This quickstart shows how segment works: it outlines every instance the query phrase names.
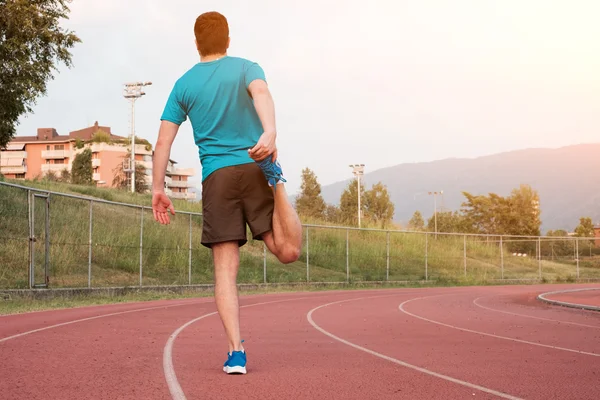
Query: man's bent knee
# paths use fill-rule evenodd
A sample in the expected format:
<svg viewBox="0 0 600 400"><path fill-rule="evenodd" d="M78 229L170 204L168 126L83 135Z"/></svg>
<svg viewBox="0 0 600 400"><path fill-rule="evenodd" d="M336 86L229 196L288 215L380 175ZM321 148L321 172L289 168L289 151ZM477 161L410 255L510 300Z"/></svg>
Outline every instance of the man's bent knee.
<svg viewBox="0 0 600 400"><path fill-rule="evenodd" d="M300 249L296 247L290 246L288 246L276 256L281 263L286 264L292 263L298 260L300 255Z"/></svg>

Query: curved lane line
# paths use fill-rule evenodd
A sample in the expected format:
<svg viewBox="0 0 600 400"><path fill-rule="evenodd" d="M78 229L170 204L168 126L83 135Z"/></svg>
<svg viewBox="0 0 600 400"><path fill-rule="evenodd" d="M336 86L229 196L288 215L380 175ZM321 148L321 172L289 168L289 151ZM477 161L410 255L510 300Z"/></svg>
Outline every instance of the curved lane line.
<svg viewBox="0 0 600 400"><path fill-rule="evenodd" d="M137 309L130 310L126 311L98 315L81 319L73 320L28 331L3 338L0 339L0 343L13 339L25 336L31 334L51 329L69 325L92 320L113 316L159 309L163 309L188 305L194 305L206 303L210 303L210 301L198 302L189 302L171 305L167 305Z"/></svg>
<svg viewBox="0 0 600 400"><path fill-rule="evenodd" d="M459 327L426 318L409 312L404 309L404 307L407 303L418 300L426 299L429 297L419 297L404 302L399 305L399 310L406 314L424 321L454 329L462 331L495 338L500 339L521 343L558 350L591 356L600 357L600 354L599 354L566 348L555 346L542 344L519 339L496 335L492 334Z"/></svg>
<svg viewBox="0 0 600 400"><path fill-rule="evenodd" d="M191 324L208 317L218 314L218 312L214 312L208 313L187 322L171 334L165 345L163 353L163 368L166 381L173 400L185 400L187 399L178 381L174 368L172 357L174 343L178 335ZM309 297L304 297L271 301L258 303L242 306L239 308L247 308L256 306L272 304L299 300L314 299L325 296L313 296ZM406 292L398 292L398 293L373 297L388 297L402 294L406 294Z"/></svg>
<svg viewBox="0 0 600 400"><path fill-rule="evenodd" d="M338 301L319 306L309 311L307 315L308 322L316 329L327 336L349 346L385 360L413 370L464 386L497 396L501 398L516 400L521 400L520 398L501 392L481 386L429 370L385 355L355 344L339 337L325 330L315 323L312 317L313 313L318 310L332 305L351 301L355 301L373 298L374 297L364 297L362 298Z"/></svg>
<svg viewBox="0 0 600 400"><path fill-rule="evenodd" d="M473 300L473 304L478 307L491 311L516 316L534 319L553 322L578 326L591 328L600 329L600 326L588 325L574 322L564 321L553 319L533 316L525 314L516 313L492 308L479 304L479 300L483 298L496 297L494 296L483 296L477 298Z"/></svg>

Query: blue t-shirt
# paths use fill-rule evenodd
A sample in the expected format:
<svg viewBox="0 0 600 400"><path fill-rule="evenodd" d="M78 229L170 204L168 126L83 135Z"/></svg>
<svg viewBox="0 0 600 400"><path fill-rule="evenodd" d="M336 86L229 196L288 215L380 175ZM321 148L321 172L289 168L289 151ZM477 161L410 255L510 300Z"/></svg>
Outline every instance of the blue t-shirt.
<svg viewBox="0 0 600 400"><path fill-rule="evenodd" d="M202 166L202 180L206 179L210 174L220 168L254 162L248 154L248 149L255 145L264 131L248 90L250 83L257 79L266 80L264 72L258 64L241 58L226 56L218 60L198 63L184 74L175 84L164 109L161 119L180 125L189 117L193 129L195 142L199 150L199 155Z"/></svg>

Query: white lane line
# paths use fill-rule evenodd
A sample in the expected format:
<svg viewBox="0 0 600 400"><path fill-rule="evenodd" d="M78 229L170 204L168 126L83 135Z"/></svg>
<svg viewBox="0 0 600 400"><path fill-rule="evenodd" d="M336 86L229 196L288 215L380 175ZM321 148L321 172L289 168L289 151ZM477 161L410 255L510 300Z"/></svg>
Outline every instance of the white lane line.
<svg viewBox="0 0 600 400"><path fill-rule="evenodd" d="M534 319L559 323L591 328L600 329L600 326L589 325L580 323L559 320L547 318L533 316L525 314L516 313L502 310L496 309L481 305L478 301L483 298L496 297L494 296L483 296L477 298L472 302L476 306L487 310L510 315L522 317Z"/></svg>
<svg viewBox="0 0 600 400"><path fill-rule="evenodd" d="M186 397L179 383L175 372L172 358L173 346L178 335L190 325L200 320L218 314L216 310L215 312L208 313L189 321L173 332L167 341L163 353L163 368L166 381L173 400L186 400ZM263 305L299 300L315 298L316 297L300 297L302 298L285 299L258 303L242 306L239 308L246 308Z"/></svg>
<svg viewBox="0 0 600 400"><path fill-rule="evenodd" d="M187 322L171 334L163 350L163 368L165 377L171 396L175 400L186 400L186 397L177 379L174 369L172 357L172 353L173 345L178 335L186 328L190 325L200 320L216 314L219 312L214 312L208 313Z"/></svg>
<svg viewBox="0 0 600 400"><path fill-rule="evenodd" d="M399 310L406 314L424 321L454 329L462 331L495 338L542 347L547 348L591 356L600 357L600 354L561 347L532 342L524 340L507 337L459 327L433 320L408 312L404 307L407 303L428 298L429 297L419 297L404 302L399 305Z"/></svg>
<svg viewBox="0 0 600 400"><path fill-rule="evenodd" d="M136 309L131 310L98 315L90 317L69 321L32 330L10 336L0 339L0 343L35 333L45 331L51 329L87 321L119 315L146 311L159 309L163 309L188 305L194 305L208 303L211 301L200 301L198 302L192 302L180 303L172 305L166 305Z"/></svg>
<svg viewBox="0 0 600 400"><path fill-rule="evenodd" d="M163 368L166 381L173 400L186 400L186 397L179 383L175 372L172 358L173 346L178 335L191 324L203 319L217 314L219 312L212 312L201 316L189 321L173 332L167 341L163 353ZM320 297L327 297L328 295L322 296L315 296L278 300L258 303L242 306L239 308L247 308L257 306L300 300L311 299L317 299ZM406 294L406 292L396 292L398 293L373 297L387 297L402 294Z"/></svg>
<svg viewBox="0 0 600 400"><path fill-rule="evenodd" d="M600 290L600 288L579 288L581 289L576 289L556 291L544 293L538 295L538 299L550 304L554 305L558 305L566 307L581 309L591 311L600 311L600 307L583 304L572 303L551 299L549 299L545 296L556 294L562 294L567 293L584 291L593 290Z"/></svg>
<svg viewBox="0 0 600 400"><path fill-rule="evenodd" d="M417 371L431 376L474 389L497 396L501 398L516 400L521 400L520 398L501 392L481 386L429 370L385 355L363 347L355 344L339 337L325 330L315 323L312 317L313 313L320 309L332 305L350 301L354 301L372 298L373 297L364 297L362 298L338 301L319 306L309 311L307 315L308 322L316 329L327 336L349 346L385 360Z"/></svg>

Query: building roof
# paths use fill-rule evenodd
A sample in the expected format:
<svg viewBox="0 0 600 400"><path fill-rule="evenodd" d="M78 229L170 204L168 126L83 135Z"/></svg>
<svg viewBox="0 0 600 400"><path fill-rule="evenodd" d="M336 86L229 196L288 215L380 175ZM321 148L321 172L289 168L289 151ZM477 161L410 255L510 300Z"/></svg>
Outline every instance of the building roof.
<svg viewBox="0 0 600 400"><path fill-rule="evenodd" d="M125 137L112 134L110 127L104 126L100 126L97 121L93 126L70 132L69 135L59 135L55 128L38 128L36 136L15 136L11 142L12 143L29 143L33 142L40 143L63 143L76 140L76 139L85 140L91 140L95 133L100 130L106 132L113 139L125 139Z"/></svg>

